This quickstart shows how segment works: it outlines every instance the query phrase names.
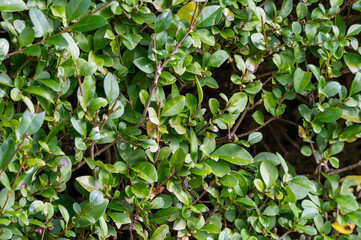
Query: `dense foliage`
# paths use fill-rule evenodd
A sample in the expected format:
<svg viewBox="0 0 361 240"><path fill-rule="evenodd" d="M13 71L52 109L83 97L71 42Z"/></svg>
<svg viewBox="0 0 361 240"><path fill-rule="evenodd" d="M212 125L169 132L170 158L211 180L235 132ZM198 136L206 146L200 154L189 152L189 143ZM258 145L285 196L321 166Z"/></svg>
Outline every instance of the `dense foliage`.
<svg viewBox="0 0 361 240"><path fill-rule="evenodd" d="M325 0L284 1L260 0L202 0L198 1L166 0L121 0L117 1L83 0L0 0L1 19L0 58L0 239L104 239L114 237L122 239L310 239L361 239L360 177L347 172L360 166L361 162L344 162L348 159L338 157L346 145L357 143L361 133L361 49L359 43L361 1ZM289 142L300 141L297 158L304 162L303 169L293 167L294 159L279 153L264 143L264 130L268 128L276 138L282 132L274 126L275 121L289 127ZM276 142L283 149L284 142Z"/></svg>

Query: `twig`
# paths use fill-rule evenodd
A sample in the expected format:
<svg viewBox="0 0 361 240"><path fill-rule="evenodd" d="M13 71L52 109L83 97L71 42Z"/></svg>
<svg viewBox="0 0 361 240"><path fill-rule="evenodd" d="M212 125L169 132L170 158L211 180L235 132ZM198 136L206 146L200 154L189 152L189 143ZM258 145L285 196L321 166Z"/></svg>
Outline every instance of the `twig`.
<svg viewBox="0 0 361 240"><path fill-rule="evenodd" d="M352 165L348 166L344 168L333 170L331 170L327 172L326 173L330 175L337 174L347 171L354 169L361 166L361 159L359 162Z"/></svg>
<svg viewBox="0 0 361 240"><path fill-rule="evenodd" d="M135 127L139 127L144 124L148 109L152 100L152 99L154 92L158 85L158 80L161 73L167 64L171 59L183 42L188 36L193 29L198 19L194 17L197 11L199 3L197 3L196 8L192 17L192 19L190 25L185 35L176 45L168 57L162 64L160 63L156 63L156 69L151 90L150 90L148 99L143 111L142 116L139 122ZM208 0L206 0L204 3L202 8L198 15L199 16L202 12L207 3Z"/></svg>
<svg viewBox="0 0 361 240"><path fill-rule="evenodd" d="M268 43L266 33L265 25L264 20L262 15L261 14L261 19L262 25L263 33L265 44L266 50L268 50Z"/></svg>
<svg viewBox="0 0 361 240"><path fill-rule="evenodd" d="M250 105L250 101L247 105L246 109L245 109L235 125L231 131L228 136L228 139L231 139L237 130L244 118L249 109Z"/></svg>
<svg viewBox="0 0 361 240"><path fill-rule="evenodd" d="M262 103L262 99L260 99L260 100L255 103L251 107L249 102L246 108L239 119L238 120L236 124L232 130L229 134L228 138L231 139L239 127L245 116L247 112L253 109L257 106Z"/></svg>
<svg viewBox="0 0 361 240"><path fill-rule="evenodd" d="M77 76L78 82L80 89L82 97L84 98L84 94L82 86L81 79L78 67L77 66L76 60L74 59L73 59L76 72Z"/></svg>
<svg viewBox="0 0 361 240"><path fill-rule="evenodd" d="M106 3L105 3L93 12L88 15L93 15L97 12L108 6L108 5L114 1L116 0L112 0L110 1Z"/></svg>
<svg viewBox="0 0 361 240"><path fill-rule="evenodd" d="M261 125L256 128L245 133L243 133L236 136L239 138L250 135L250 134L259 130L266 126L278 117L272 116L274 117L272 117L266 121L263 125Z"/></svg>
<svg viewBox="0 0 361 240"><path fill-rule="evenodd" d="M20 149L24 141L28 135L28 133L26 133L21 141L15 151L10 158L0 173L0 180L2 175L4 173L11 161Z"/></svg>
<svg viewBox="0 0 361 240"><path fill-rule="evenodd" d="M287 232L282 235L279 239L280 240L284 239L286 236L292 232L294 232L292 230L288 230Z"/></svg>

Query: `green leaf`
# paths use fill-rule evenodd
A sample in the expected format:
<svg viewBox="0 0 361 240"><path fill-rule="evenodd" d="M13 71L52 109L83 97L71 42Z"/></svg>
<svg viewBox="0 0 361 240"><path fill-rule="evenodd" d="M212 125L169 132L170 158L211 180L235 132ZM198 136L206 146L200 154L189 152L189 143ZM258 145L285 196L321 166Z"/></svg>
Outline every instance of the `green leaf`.
<svg viewBox="0 0 361 240"><path fill-rule="evenodd" d="M47 39L46 39L45 43L50 45L54 45L62 47L68 47L68 43L66 39L61 35L56 35L58 36L53 36Z"/></svg>
<svg viewBox="0 0 361 240"><path fill-rule="evenodd" d="M50 102L53 103L56 98L56 96L54 92L41 86L30 86L25 89L24 88L24 92L31 94L35 94L36 95L44 98Z"/></svg>
<svg viewBox="0 0 361 240"><path fill-rule="evenodd" d="M112 73L108 73L105 77L104 82L104 91L109 102L109 106L110 105L116 101L119 95L119 86L117 81Z"/></svg>
<svg viewBox="0 0 361 240"><path fill-rule="evenodd" d="M169 226L167 225L162 225L158 227L154 232L150 239L153 240L164 240L167 236L167 235L169 232Z"/></svg>
<svg viewBox="0 0 361 240"><path fill-rule="evenodd" d="M326 95L328 97L332 97L338 94L339 92L340 94L341 88L341 84L335 81L329 81L323 89L323 91Z"/></svg>
<svg viewBox="0 0 361 240"><path fill-rule="evenodd" d="M81 16L87 11L90 6L91 0L70 0L68 4L66 6L66 12L65 10L67 21L68 23L77 18Z"/></svg>
<svg viewBox="0 0 361 240"><path fill-rule="evenodd" d="M3 56L4 56L8 53L10 45L9 44L8 40L4 38L0 38L0 60L4 59L3 58Z"/></svg>
<svg viewBox="0 0 361 240"><path fill-rule="evenodd" d="M87 135L87 132L86 123L84 119L75 119L75 117L72 117L71 120L72 125L74 128L80 135L85 136Z"/></svg>
<svg viewBox="0 0 361 240"><path fill-rule="evenodd" d="M361 73L356 73L355 77L352 82L350 89L350 91L349 95L351 96L361 91Z"/></svg>
<svg viewBox="0 0 361 240"><path fill-rule="evenodd" d="M343 207L348 209L352 211L356 211L358 208L358 204L354 196L350 195L341 195L337 197L336 196L336 201Z"/></svg>
<svg viewBox="0 0 361 240"><path fill-rule="evenodd" d="M284 1L283 1L280 12L280 16L283 18L285 18L292 12L293 6L293 0L286 0Z"/></svg>
<svg viewBox="0 0 361 240"><path fill-rule="evenodd" d="M199 17L199 19L196 24L197 27L208 27L217 25L220 20L221 20L222 14L222 9L220 6L214 5L212 6L206 6L203 10Z"/></svg>
<svg viewBox="0 0 361 240"><path fill-rule="evenodd" d="M169 164L171 168L176 167L176 170L180 170L182 167L184 163L186 156L186 154L182 147L179 147L172 156L169 162Z"/></svg>
<svg viewBox="0 0 361 240"><path fill-rule="evenodd" d="M131 223L131 219L130 218L127 214L119 212L110 212L106 214L111 218L112 218L116 225L118 229L119 228L124 224L128 224Z"/></svg>
<svg viewBox="0 0 361 240"><path fill-rule="evenodd" d="M96 190L94 190L90 193L89 198L89 202L94 205L99 205L103 203L104 199L103 195L100 191Z"/></svg>
<svg viewBox="0 0 361 240"><path fill-rule="evenodd" d="M0 239L2 239L7 240L12 238L13 234L11 230L7 228L0 228L1 236L0 234Z"/></svg>
<svg viewBox="0 0 361 240"><path fill-rule="evenodd" d="M182 112L184 108L185 104L185 97L181 95L171 99L165 103L164 107L163 107L161 112L161 116L173 116L178 114Z"/></svg>
<svg viewBox="0 0 361 240"><path fill-rule="evenodd" d="M35 37L40 37L45 36L48 32L49 29L48 22L44 14L38 9L34 7L30 7L29 11L29 15L32 22L34 26L35 33Z"/></svg>
<svg viewBox="0 0 361 240"><path fill-rule="evenodd" d="M236 187L239 183L238 179L235 176L231 175L226 175L220 179L219 182L223 185L227 187Z"/></svg>
<svg viewBox="0 0 361 240"><path fill-rule="evenodd" d="M14 87L14 84L10 77L5 73L3 72L1 73L0 74L0 84L2 84L9 87Z"/></svg>
<svg viewBox="0 0 361 240"><path fill-rule="evenodd" d="M140 70L146 73L153 73L155 70L155 63L150 60L149 58L145 57L140 57L136 59L133 62Z"/></svg>
<svg viewBox="0 0 361 240"><path fill-rule="evenodd" d="M359 34L361 31L361 24L353 24L355 25L351 25L348 30L346 35L349 36L351 36Z"/></svg>
<svg viewBox="0 0 361 240"><path fill-rule="evenodd" d="M266 50L265 41L264 37L262 33L255 33L251 35L251 40L254 45L259 49L262 50Z"/></svg>
<svg viewBox="0 0 361 240"><path fill-rule="evenodd" d="M90 192L92 192L95 190L101 191L103 188L103 187L100 181L96 178L92 176L80 176L82 177L77 177L76 180L84 189Z"/></svg>
<svg viewBox="0 0 361 240"><path fill-rule="evenodd" d="M217 67L217 68L221 66L229 57L228 53L226 51L222 50L219 50L212 54L212 55L207 65L209 67Z"/></svg>
<svg viewBox="0 0 361 240"><path fill-rule="evenodd" d="M134 165L134 166L130 167L136 172L140 173L140 177L147 181L151 183L156 182L158 178L157 176L157 172L155 168L151 163L147 162L139 162Z"/></svg>
<svg viewBox="0 0 361 240"><path fill-rule="evenodd" d="M305 72L301 69L299 68L298 67L294 73L294 87L296 92L299 93L306 87L311 79L312 75L313 74L309 72Z"/></svg>
<svg viewBox="0 0 361 240"><path fill-rule="evenodd" d="M13 138L7 138L0 146L0 169L4 169L3 168L6 164L8 161L12 161L11 157L14 153L16 148Z"/></svg>
<svg viewBox="0 0 361 240"><path fill-rule="evenodd" d="M156 212L153 217L151 221L155 223L160 225L165 223L169 220L170 221L175 220L176 217L180 216L182 208L172 207L168 207L170 208L163 209Z"/></svg>
<svg viewBox="0 0 361 240"><path fill-rule="evenodd" d="M361 227L361 212L359 211L355 211L350 213L349 214L348 212L347 217L351 219L351 221L359 227Z"/></svg>
<svg viewBox="0 0 361 240"><path fill-rule="evenodd" d="M332 107L328 107L330 108L326 108L323 112L321 112L315 117L313 121L315 121L323 123L329 123L333 122L337 120L342 116L343 112L340 108Z"/></svg>
<svg viewBox="0 0 361 240"><path fill-rule="evenodd" d="M302 2L299 2L296 8L296 13L299 20L304 18L307 14L308 10L306 5Z"/></svg>
<svg viewBox="0 0 361 240"><path fill-rule="evenodd" d="M353 53L347 53L345 54L344 55L344 59L346 64L351 71L353 73L357 73L361 68L361 56L357 54Z"/></svg>
<svg viewBox="0 0 361 240"><path fill-rule="evenodd" d="M72 26L72 30L75 32L86 32L94 30L104 26L108 24L107 20L100 16L94 15L88 15L90 16L86 16L80 20L75 24Z"/></svg>
<svg viewBox="0 0 361 240"><path fill-rule="evenodd" d="M211 169L212 173L216 176L218 177L222 177L226 175L226 174L230 172L230 167L228 163L220 159L217 161L215 161L211 159L207 159L205 162Z"/></svg>
<svg viewBox="0 0 361 240"><path fill-rule="evenodd" d="M31 135L35 133L39 130L43 123L45 116L45 112L44 112L37 114L32 113L27 110L26 110L22 116L22 121L21 119L20 127L16 129L16 136L19 141L23 136L24 134L28 133L28 135Z"/></svg>
<svg viewBox="0 0 361 240"><path fill-rule="evenodd" d="M257 123L260 125L263 125L264 123L264 116L261 110L259 110L255 111L252 115L252 117L256 122Z"/></svg>
<svg viewBox="0 0 361 240"><path fill-rule="evenodd" d="M170 27L172 20L172 11L169 9L167 9L164 11L159 15L157 17L154 24L154 31L155 33L159 33L166 30Z"/></svg>
<svg viewBox="0 0 361 240"><path fill-rule="evenodd" d="M263 161L260 166L260 172L263 179L265 183L268 188L272 186L278 178L278 171L274 164L267 160L265 161Z"/></svg>
<svg viewBox="0 0 361 240"><path fill-rule="evenodd" d="M121 40L124 45L130 50L133 50L138 44L142 39L142 36L138 34L132 33L128 33L130 34L121 35Z"/></svg>
<svg viewBox="0 0 361 240"><path fill-rule="evenodd" d="M30 44L34 41L34 34L35 34L32 28L30 27L26 27L26 28L22 30L19 36L19 39L21 46L26 46Z"/></svg>
<svg viewBox="0 0 361 240"><path fill-rule="evenodd" d="M215 151L214 151L210 157L215 158L219 158L234 164L239 165L245 165L253 162L253 159L251 155L242 147L238 145L231 143L229 143L222 146Z"/></svg>
<svg viewBox="0 0 361 240"><path fill-rule="evenodd" d="M353 125L352 125L346 128L341 134L342 137L346 137L347 138L351 137L356 136L356 135L361 133L361 125L357 125L355 124Z"/></svg>
<svg viewBox="0 0 361 240"><path fill-rule="evenodd" d="M0 0L0 11L9 12L22 11L26 9L26 3L22 0Z"/></svg>
<svg viewBox="0 0 361 240"><path fill-rule="evenodd" d="M108 101L105 99L101 97L97 97L92 99L88 102L87 106L88 110L92 111L94 112L98 110L102 107L104 107L108 105Z"/></svg>
<svg viewBox="0 0 361 240"><path fill-rule="evenodd" d="M317 234L317 230L312 226L308 225L296 225L296 229L301 231L309 235L315 235Z"/></svg>

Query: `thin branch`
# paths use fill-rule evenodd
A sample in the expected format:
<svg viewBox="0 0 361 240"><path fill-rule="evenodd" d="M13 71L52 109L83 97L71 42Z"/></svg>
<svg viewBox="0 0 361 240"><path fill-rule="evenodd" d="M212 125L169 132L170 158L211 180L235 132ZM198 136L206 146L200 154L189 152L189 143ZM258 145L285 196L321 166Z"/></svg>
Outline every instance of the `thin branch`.
<svg viewBox="0 0 361 240"><path fill-rule="evenodd" d="M106 3L105 3L93 12L88 15L93 15L99 11L106 7L111 3L115 1L116 0L112 0L110 1Z"/></svg>
<svg viewBox="0 0 361 240"><path fill-rule="evenodd" d="M74 64L77 76L78 82L80 89L82 97L84 98L84 94L82 86L81 79L78 67L75 59L73 60L74 62Z"/></svg>
<svg viewBox="0 0 361 240"><path fill-rule="evenodd" d="M254 129L245 133L243 133L236 136L239 138L250 135L250 134L259 130L263 128L269 124L270 123L278 117L274 117L274 116L272 117L266 121L263 125L261 125Z"/></svg>
<svg viewBox="0 0 361 240"><path fill-rule="evenodd" d="M15 151L10 158L0 173L0 180L2 175L4 173L11 161L20 149L24 141L28 135L28 133L26 133L21 141Z"/></svg>
<svg viewBox="0 0 361 240"><path fill-rule="evenodd" d="M246 114L249 110L250 105L250 101L247 105L246 109L245 109L235 125L231 131L228 136L228 139L231 139L237 130L244 118Z"/></svg>
<svg viewBox="0 0 361 240"><path fill-rule="evenodd" d="M331 170L327 172L326 173L330 175L337 174L351 170L352 170L361 166L361 159L359 162L352 165L348 166L344 168L333 170Z"/></svg>
<svg viewBox="0 0 361 240"><path fill-rule="evenodd" d="M286 236L292 232L294 231L292 230L288 230L287 232L282 235L279 239L280 240L284 239Z"/></svg>

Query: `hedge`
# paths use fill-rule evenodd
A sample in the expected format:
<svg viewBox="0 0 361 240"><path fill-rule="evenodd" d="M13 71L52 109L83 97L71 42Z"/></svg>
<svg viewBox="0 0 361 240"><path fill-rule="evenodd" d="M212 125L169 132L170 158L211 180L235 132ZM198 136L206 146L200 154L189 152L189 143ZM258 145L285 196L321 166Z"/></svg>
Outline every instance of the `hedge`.
<svg viewBox="0 0 361 240"><path fill-rule="evenodd" d="M361 219L359 162L360 151L350 152L346 146L359 146L361 134L361 48L359 44L361 1L325 0L282 1L262 0L145 0L141 1L129 0L0 0L1 19L0 46L0 239L182 239L218 240L293 239L361 239Z"/></svg>

